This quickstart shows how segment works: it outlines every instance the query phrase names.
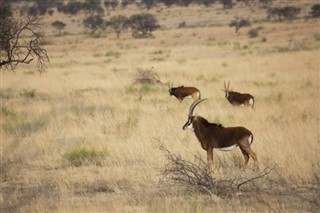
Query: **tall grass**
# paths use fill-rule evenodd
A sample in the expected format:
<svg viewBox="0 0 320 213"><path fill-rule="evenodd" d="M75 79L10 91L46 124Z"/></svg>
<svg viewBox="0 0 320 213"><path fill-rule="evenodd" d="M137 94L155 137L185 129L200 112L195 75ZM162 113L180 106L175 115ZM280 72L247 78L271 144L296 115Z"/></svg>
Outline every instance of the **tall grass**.
<svg viewBox="0 0 320 213"><path fill-rule="evenodd" d="M234 35L227 26L205 28L167 29L155 33L155 38L150 40L136 40L126 37L118 43L107 38L92 38L79 35L51 38L55 45L47 46L49 53L58 57L53 57L48 72L42 75L25 75L23 71L30 70L28 66L17 67L16 73L1 73L3 79L0 92L1 104L1 161L0 210L4 212L24 211L29 212L210 212L251 212L282 211L287 212L314 211L318 205L315 196L319 189L318 185L319 177L318 154L320 150L318 142L319 112L319 48L303 48L298 51L264 51L276 46L287 47L287 38L292 31L303 38L316 34L313 23L268 23L260 33L269 38L267 42L254 41L250 43L246 35ZM173 97L169 96L167 84L134 84L137 70L153 67L161 82L172 82L176 85L195 86L201 90L202 97L209 100L197 108L195 113L226 126L245 126L254 133L253 149L257 154L262 168L277 164L277 168L265 178L254 182L241 191L237 191L226 199L197 192L190 193L179 187L161 182L161 172L168 163L166 157L158 149L154 142L160 140L174 154L193 163L195 155L206 162L206 153L201 147L192 131L183 131L182 126L186 121L191 99L186 99L181 103ZM244 177L241 168L244 161L240 151L222 152L214 150L214 162L222 177ZM255 109L230 106L224 96L223 81L231 81L231 89L241 92L248 92L255 96ZM251 55L239 55L239 51L247 51L255 49ZM207 45L208 39L215 35L214 45ZM253 163L250 159L248 173L252 174ZM69 48L75 43L69 41L78 41L76 49ZM300 30L299 26L305 26L304 30Z"/></svg>

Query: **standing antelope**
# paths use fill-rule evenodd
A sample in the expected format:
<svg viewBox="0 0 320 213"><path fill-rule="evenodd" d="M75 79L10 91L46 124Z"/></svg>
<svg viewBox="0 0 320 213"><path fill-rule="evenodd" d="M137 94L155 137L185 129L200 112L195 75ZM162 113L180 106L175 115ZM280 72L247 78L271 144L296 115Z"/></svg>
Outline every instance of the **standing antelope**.
<svg viewBox="0 0 320 213"><path fill-rule="evenodd" d="M235 148L239 146L245 160L245 167L247 166L249 159L249 155L254 159L255 165L257 169L259 168L257 159L257 155L254 153L250 147L253 141L253 135L251 131L241 126L237 127L224 127L220 124L211 123L201 116L193 115L193 111L197 105L207 99L199 99L192 103L189 109L188 119L186 123L183 127L183 131L189 128L193 128L196 136L200 143L202 148L207 151L207 157L208 165L212 172L213 156L213 149L218 149L222 151L230 151Z"/></svg>
<svg viewBox="0 0 320 213"><path fill-rule="evenodd" d="M230 91L229 88L230 83L229 81L227 87L225 82L224 81L224 86L225 96L229 102L233 105L239 105L243 106L247 105L252 107L253 109L254 105L254 98L252 95L245 93L243 94L238 92Z"/></svg>
<svg viewBox="0 0 320 213"><path fill-rule="evenodd" d="M195 100L200 99L201 95L199 89L198 89L194 87L184 87L183 85L178 87L172 87L171 83L170 85L169 92L170 95L174 95L180 102L184 99L187 98L191 98L191 97Z"/></svg>

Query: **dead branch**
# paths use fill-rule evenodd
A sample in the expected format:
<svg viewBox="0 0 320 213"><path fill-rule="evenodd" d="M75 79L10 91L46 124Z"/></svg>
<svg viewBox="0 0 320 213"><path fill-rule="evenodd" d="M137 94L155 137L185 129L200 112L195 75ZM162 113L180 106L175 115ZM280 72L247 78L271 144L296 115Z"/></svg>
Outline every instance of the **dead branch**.
<svg viewBox="0 0 320 213"><path fill-rule="evenodd" d="M265 168L261 173L260 171L260 174L254 177L250 178L245 181L240 183L239 185L238 183L237 189L240 189L241 186L255 180L263 177L269 174L277 165L278 164L274 164L271 168L269 166Z"/></svg>
<svg viewBox="0 0 320 213"><path fill-rule="evenodd" d="M149 69L145 69L147 70L139 69L136 75L136 77L133 84L162 84L160 80L159 75L153 71L152 70L154 68Z"/></svg>
<svg viewBox="0 0 320 213"><path fill-rule="evenodd" d="M264 170L254 177L250 177L244 181L238 176L232 178L219 180L214 178L210 170L206 162L198 156L195 156L195 162L191 162L182 158L182 157L173 153L166 148L164 144L160 142L160 140L156 139L158 148L163 152L168 161L168 162L161 171L162 177L163 177L162 182L169 182L183 186L187 189L191 191L198 191L206 193L213 195L213 194L224 197L229 195L236 190L239 190L241 186L248 183L261 178L269 174L276 166L276 164L272 167L266 167Z"/></svg>
<svg viewBox="0 0 320 213"><path fill-rule="evenodd" d="M5 18L0 20L0 70L1 68L14 70L12 69L19 64L28 64L35 59L37 59L38 71L43 72L46 68L46 64L49 63L49 58L46 49L43 48L44 40L44 35L37 31L41 30L42 24L40 16L28 16L23 19L18 19L10 17Z"/></svg>

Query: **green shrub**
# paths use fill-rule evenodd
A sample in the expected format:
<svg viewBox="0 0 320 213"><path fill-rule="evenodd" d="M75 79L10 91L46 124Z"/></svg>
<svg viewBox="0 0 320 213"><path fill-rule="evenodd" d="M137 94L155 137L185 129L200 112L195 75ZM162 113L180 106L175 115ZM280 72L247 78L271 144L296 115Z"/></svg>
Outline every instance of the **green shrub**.
<svg viewBox="0 0 320 213"><path fill-rule="evenodd" d="M22 117L8 120L5 121L3 125L3 130L8 133L15 135L24 137L27 136L31 135L31 133L38 131L43 128L47 124L48 120L47 120L46 116L40 116L40 117L33 119L27 119Z"/></svg>
<svg viewBox="0 0 320 213"><path fill-rule="evenodd" d="M109 57L120 58L121 54L120 52L113 51L109 51L104 55L107 57Z"/></svg>
<svg viewBox="0 0 320 213"><path fill-rule="evenodd" d="M315 40L316 41L320 41L320 34L318 33L314 34L313 36Z"/></svg>
<svg viewBox="0 0 320 213"><path fill-rule="evenodd" d="M259 34L257 29L251 29L248 33L249 38L254 38L258 36L258 34Z"/></svg>
<svg viewBox="0 0 320 213"><path fill-rule="evenodd" d="M77 167L79 166L91 164L97 165L101 165L102 160L104 159L107 154L107 152L106 150L102 151L98 151L94 149L78 148L77 148L65 154L64 157L70 164Z"/></svg>
<svg viewBox="0 0 320 213"><path fill-rule="evenodd" d="M140 88L140 93L146 93L152 90L152 85L148 83L143 83Z"/></svg>
<svg viewBox="0 0 320 213"><path fill-rule="evenodd" d="M267 42L267 38L263 37L261 40L261 42Z"/></svg>
<svg viewBox="0 0 320 213"><path fill-rule="evenodd" d="M21 95L25 97L34 98L36 95L36 89L23 89L21 93Z"/></svg>
<svg viewBox="0 0 320 213"><path fill-rule="evenodd" d="M10 117L8 116L15 117L19 114L17 112L10 108L6 107L2 107L1 109L1 113L4 115Z"/></svg>

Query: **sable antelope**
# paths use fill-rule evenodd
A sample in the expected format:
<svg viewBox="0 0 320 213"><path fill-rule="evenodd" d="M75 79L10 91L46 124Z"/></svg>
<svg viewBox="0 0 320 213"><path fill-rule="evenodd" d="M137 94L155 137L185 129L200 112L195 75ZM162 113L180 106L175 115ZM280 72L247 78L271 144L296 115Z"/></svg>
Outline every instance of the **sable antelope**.
<svg viewBox="0 0 320 213"><path fill-rule="evenodd" d="M250 147L253 141L253 135L251 131L245 128L240 126L236 127L223 127L221 124L211 123L201 116L193 115L194 110L197 105L207 99L199 99L192 103L189 109L188 119L186 123L183 127L183 131L189 128L193 128L196 136L200 143L202 148L207 151L207 159L209 168L212 169L213 159L213 149L218 149L222 151L230 151L239 146L245 160L244 165L247 166L250 156L252 157L255 163L256 168L259 168L257 159L257 155L254 153Z"/></svg>
<svg viewBox="0 0 320 213"><path fill-rule="evenodd" d="M225 96L229 102L233 105L237 105L246 106L244 105L251 106L253 109L254 105L254 98L252 95L245 93L242 94L242 93L231 91L229 89L230 82L229 81L227 87L225 82L224 81L224 86Z"/></svg>
<svg viewBox="0 0 320 213"><path fill-rule="evenodd" d="M198 89L194 87L184 87L183 85L178 87L172 87L171 83L170 86L169 91L170 95L174 95L180 102L184 99L187 98L191 98L191 97L195 100L200 99L201 95L199 89Z"/></svg>

